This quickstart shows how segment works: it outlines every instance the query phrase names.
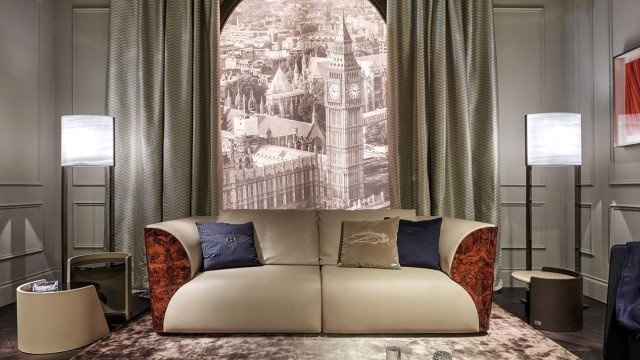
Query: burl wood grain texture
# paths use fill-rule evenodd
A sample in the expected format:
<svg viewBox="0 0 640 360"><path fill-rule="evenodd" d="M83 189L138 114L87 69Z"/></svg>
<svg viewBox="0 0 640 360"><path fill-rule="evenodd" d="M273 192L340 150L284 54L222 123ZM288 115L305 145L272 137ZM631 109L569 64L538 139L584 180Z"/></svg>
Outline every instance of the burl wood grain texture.
<svg viewBox="0 0 640 360"><path fill-rule="evenodd" d="M450 273L451 278L459 284L468 292L476 306L479 318L479 327L481 332L485 332L489 330L489 321L491 313L493 289L494 266L496 253L497 233L497 227L488 227L473 231L460 243L453 260Z"/></svg>
<svg viewBox="0 0 640 360"><path fill-rule="evenodd" d="M150 293L152 317L154 330L157 332L163 332L163 325L165 313L170 300L179 288L186 283L191 280L191 269L189 260L186 251L180 242L171 234L163 230L146 228L145 231L145 236Z"/></svg>

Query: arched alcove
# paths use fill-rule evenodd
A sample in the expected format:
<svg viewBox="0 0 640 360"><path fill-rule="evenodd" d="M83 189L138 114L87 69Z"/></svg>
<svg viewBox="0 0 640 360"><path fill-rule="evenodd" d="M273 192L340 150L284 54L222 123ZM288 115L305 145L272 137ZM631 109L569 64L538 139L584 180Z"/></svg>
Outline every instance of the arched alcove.
<svg viewBox="0 0 640 360"><path fill-rule="evenodd" d="M365 128L386 125L386 92L387 40L385 16L386 0L221 0L220 66L221 126L223 133L223 150L236 155L228 158L235 163L224 168L226 172L243 172L242 183L257 184L257 190L247 194L239 182L224 182L223 208L258 208L351 209L389 207L389 201L378 194L388 192L388 170L386 142L372 133L367 137ZM267 185L275 181L278 185L269 191ZM261 173L274 175L257 178Z"/></svg>
<svg viewBox="0 0 640 360"><path fill-rule="evenodd" d="M221 0L220 7L220 23L222 29L230 16L237 5L243 1L241 0ZM386 22L387 0L367 0L373 5L380 14Z"/></svg>

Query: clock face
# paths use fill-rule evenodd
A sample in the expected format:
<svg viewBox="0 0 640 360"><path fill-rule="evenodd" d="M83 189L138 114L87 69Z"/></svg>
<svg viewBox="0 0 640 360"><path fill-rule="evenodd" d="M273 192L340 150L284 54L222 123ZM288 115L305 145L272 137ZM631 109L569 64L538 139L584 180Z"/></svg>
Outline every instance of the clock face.
<svg viewBox="0 0 640 360"><path fill-rule="evenodd" d="M341 92L339 84L333 83L334 84L330 84L328 90L328 95L329 99L336 100L337 100L340 98Z"/></svg>
<svg viewBox="0 0 640 360"><path fill-rule="evenodd" d="M358 99L359 97L360 92L360 88L358 84L356 83L354 83L350 85L349 90L349 95L350 99Z"/></svg>

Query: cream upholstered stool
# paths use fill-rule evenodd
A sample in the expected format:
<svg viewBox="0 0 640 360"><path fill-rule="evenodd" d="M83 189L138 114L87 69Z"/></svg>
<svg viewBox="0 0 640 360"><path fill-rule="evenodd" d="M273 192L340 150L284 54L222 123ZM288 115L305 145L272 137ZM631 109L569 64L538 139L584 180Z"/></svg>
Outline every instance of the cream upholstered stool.
<svg viewBox="0 0 640 360"><path fill-rule="evenodd" d="M91 284L63 284L58 291L44 292L32 292L33 283L45 282L45 280L39 280L27 283L17 288L17 317L18 349L23 352L34 354L42 354L66 351L87 345L110 333L102 309L95 286Z"/></svg>
<svg viewBox="0 0 640 360"><path fill-rule="evenodd" d="M570 270L548 267L543 267L542 270L524 271L517 271L512 273L512 277L527 284L526 293L526 308L530 325L537 329L553 331L574 331L581 330L583 325L583 307L582 303L583 285L583 279L580 274Z"/></svg>

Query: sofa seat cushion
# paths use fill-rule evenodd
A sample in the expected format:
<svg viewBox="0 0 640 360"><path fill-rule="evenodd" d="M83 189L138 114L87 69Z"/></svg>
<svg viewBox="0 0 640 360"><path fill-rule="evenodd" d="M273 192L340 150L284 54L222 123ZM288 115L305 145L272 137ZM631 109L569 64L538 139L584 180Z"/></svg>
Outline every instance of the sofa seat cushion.
<svg viewBox="0 0 640 360"><path fill-rule="evenodd" d="M345 268L333 266L322 266L322 282L323 332L330 333L473 333L479 331L479 322L477 310L473 301L466 291L441 271L421 268L404 267L400 270L394 270L363 268Z"/></svg>
<svg viewBox="0 0 640 360"><path fill-rule="evenodd" d="M316 333L321 331L321 287L319 266L289 265L266 265L261 267L235 268L210 271L197 274L195 278L181 287L170 300L164 319L164 332L175 333Z"/></svg>

